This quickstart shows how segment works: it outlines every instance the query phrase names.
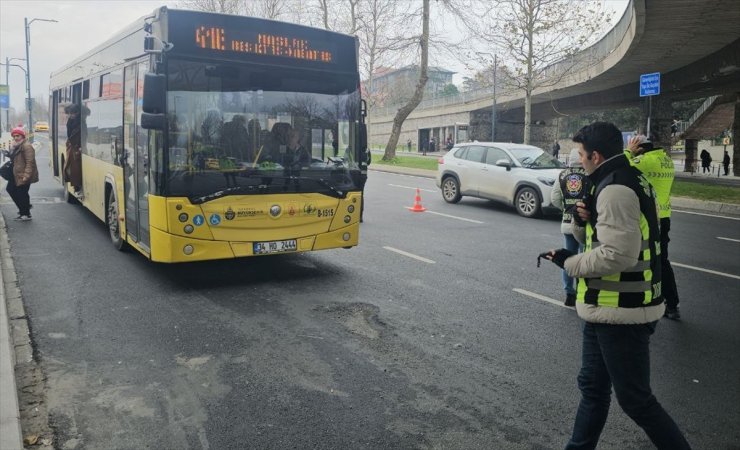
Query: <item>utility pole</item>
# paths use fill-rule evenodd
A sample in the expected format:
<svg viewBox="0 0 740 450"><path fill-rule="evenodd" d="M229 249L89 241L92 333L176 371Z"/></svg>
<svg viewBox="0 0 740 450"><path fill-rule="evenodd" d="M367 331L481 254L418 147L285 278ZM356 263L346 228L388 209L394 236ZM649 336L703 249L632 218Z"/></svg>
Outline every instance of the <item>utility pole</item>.
<svg viewBox="0 0 740 450"><path fill-rule="evenodd" d="M25 40L26 62L26 79L28 119L28 134L30 137L30 142L33 142L33 119L32 110L33 102L31 93L30 68L29 48L30 44L30 24L35 21L58 22L57 20L51 19L35 18L30 21L26 18L24 18Z"/></svg>
<svg viewBox="0 0 740 450"><path fill-rule="evenodd" d="M493 92L492 115L492 123L491 128L492 132L491 141L495 142L496 111L497 107L496 89L497 79L497 54L494 54L493 67Z"/></svg>

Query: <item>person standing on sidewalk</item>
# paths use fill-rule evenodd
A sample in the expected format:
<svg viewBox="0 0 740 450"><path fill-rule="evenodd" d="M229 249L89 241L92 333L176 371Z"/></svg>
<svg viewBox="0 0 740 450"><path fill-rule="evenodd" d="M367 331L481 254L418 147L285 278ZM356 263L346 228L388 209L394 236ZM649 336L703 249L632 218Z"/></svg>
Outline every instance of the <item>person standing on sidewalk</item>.
<svg viewBox="0 0 740 450"><path fill-rule="evenodd" d="M585 321L583 329L582 366L577 380L582 395L578 408L572 435L565 449L595 449L607 419L613 386L620 408L643 429L658 449L682 450L691 448L679 428L653 395L650 384L650 362L649 341L665 309L661 292L659 248L660 234L654 190L623 153L623 143L621 131L611 123L596 122L580 129L572 139L577 143L581 162L593 184L592 195L587 201L578 203L573 231L577 239L585 244L585 252L575 255L564 249L552 250L542 255L567 271L569 275L579 278L576 307L578 315Z"/></svg>
<svg viewBox="0 0 740 450"><path fill-rule="evenodd" d="M668 258L668 245L670 241L669 234L671 226L671 208L670 195L675 176L675 170L673 162L662 147L657 147L645 136L635 136L628 141L628 148L631 158L631 164L639 170L656 190L659 208L662 292L666 303L665 317L672 320L680 320L679 299L674 272Z"/></svg>
<svg viewBox="0 0 740 450"><path fill-rule="evenodd" d="M18 208L18 215L14 220L25 221L29 221L33 218L30 213L31 206L30 201L29 190L31 184L39 181L39 177L35 157L35 151L32 145L27 141L25 131L21 128L14 128L11 133L13 143L7 155L13 164L13 175L8 181L6 189L8 193Z"/></svg>
<svg viewBox="0 0 740 450"><path fill-rule="evenodd" d="M590 181L581 164L577 149L573 149L570 154L568 163L569 167L561 172L551 192L551 204L563 211L562 215L561 230L564 236L565 249L574 254L579 253L579 244L572 233L572 213L577 202L582 201L591 188ZM564 270L562 270L563 287L566 295L565 306L574 307L576 298L576 280Z"/></svg>
<svg viewBox="0 0 740 450"><path fill-rule="evenodd" d="M730 161L730 157L727 150L724 150L723 162L722 162L724 169L724 175L728 177Z"/></svg>

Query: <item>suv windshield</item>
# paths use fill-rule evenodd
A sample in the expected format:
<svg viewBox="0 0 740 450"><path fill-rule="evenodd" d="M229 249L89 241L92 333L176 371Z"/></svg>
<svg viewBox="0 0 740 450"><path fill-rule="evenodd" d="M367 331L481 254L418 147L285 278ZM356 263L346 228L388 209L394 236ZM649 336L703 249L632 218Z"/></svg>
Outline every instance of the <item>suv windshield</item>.
<svg viewBox="0 0 740 450"><path fill-rule="evenodd" d="M168 110L169 132L166 181L166 192L173 196L187 196L197 203L224 195L299 192L319 192L327 195L343 197L347 191L357 189L354 181L359 169L356 152L358 132L360 98L355 75L308 71L271 67L267 68L233 64L215 65L192 61L172 60L168 62Z"/></svg>
<svg viewBox="0 0 740 450"><path fill-rule="evenodd" d="M509 151L514 157L523 167L537 169L547 169L560 168L564 167L560 162L538 147L530 146L521 146L513 148L509 148Z"/></svg>

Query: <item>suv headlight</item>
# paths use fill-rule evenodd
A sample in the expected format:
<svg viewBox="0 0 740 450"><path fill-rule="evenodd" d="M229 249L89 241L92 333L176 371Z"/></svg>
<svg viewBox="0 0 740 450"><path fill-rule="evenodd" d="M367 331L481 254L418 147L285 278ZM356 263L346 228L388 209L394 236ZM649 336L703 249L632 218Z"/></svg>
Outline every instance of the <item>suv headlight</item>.
<svg viewBox="0 0 740 450"><path fill-rule="evenodd" d="M551 178L543 177L537 177L538 181L548 186L553 186L555 182L555 179Z"/></svg>

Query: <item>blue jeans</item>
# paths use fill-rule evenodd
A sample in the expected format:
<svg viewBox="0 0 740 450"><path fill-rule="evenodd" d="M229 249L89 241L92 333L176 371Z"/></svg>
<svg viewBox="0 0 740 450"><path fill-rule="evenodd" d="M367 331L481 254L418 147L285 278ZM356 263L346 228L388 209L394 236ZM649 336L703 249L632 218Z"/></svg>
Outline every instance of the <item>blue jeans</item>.
<svg viewBox="0 0 740 450"><path fill-rule="evenodd" d="M576 280L573 278L568 276L566 271L562 269L562 275L563 287L567 295L568 294L576 294ZM572 234L564 234L564 248L570 251L575 254L579 252L579 248L580 244L578 242Z"/></svg>
<svg viewBox="0 0 740 450"><path fill-rule="evenodd" d="M650 379L649 340L655 329L657 322L638 325L612 325L585 322L583 330L582 366L578 378L578 383L582 396L578 408L572 436L565 449L595 449L608 415L612 385L619 404L626 414L642 428L657 448L674 450L689 449L689 445L675 423L651 392Z"/></svg>

